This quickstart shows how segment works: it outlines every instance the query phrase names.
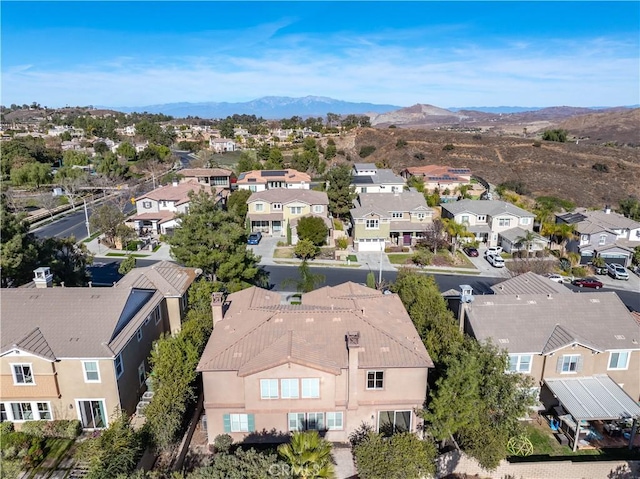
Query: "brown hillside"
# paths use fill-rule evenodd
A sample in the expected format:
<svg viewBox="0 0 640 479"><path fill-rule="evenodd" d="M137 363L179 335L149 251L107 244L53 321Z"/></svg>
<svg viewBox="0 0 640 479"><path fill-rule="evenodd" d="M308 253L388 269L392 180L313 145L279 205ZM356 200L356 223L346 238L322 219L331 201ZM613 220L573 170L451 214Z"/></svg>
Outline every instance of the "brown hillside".
<svg viewBox="0 0 640 479"><path fill-rule="evenodd" d="M514 180L524 182L534 196L551 195L574 201L578 206L601 207L605 204L617 205L620 200L631 195L640 198L640 167L639 150L627 147L608 147L570 143L543 142L539 147L533 146L534 140L524 138L483 136L479 139L474 139L474 135L462 133L403 129L380 129L368 128L358 130L351 135L336 139L336 146L355 162L360 161L385 163L396 171L408 166L436 164L470 168L473 173L496 185L506 181ZM376 151L364 159L358 156L360 149L369 145L376 146ZM599 172L592 168L597 162L606 165L609 173ZM455 149L448 151L442 150L445 144L453 144ZM408 144L399 148L395 146L400 138ZM417 154L425 155L423 160L416 159Z"/></svg>
<svg viewBox="0 0 640 479"><path fill-rule="evenodd" d="M573 136L582 139L579 141L591 144L601 144L607 142L613 142L619 145L640 146L640 108L630 110L626 109L618 111L599 113L577 116L560 122L557 126L566 130Z"/></svg>

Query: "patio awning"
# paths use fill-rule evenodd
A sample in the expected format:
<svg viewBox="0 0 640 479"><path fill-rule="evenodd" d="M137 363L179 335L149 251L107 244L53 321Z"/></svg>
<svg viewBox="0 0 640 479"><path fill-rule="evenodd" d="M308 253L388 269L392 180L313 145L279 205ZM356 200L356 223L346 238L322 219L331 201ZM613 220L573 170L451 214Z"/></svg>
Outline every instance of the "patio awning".
<svg viewBox="0 0 640 479"><path fill-rule="evenodd" d="M634 419L640 418L640 406L617 384L608 375L596 375L588 377L546 379L543 381L565 409L576 421L587 420L600 420L605 421L609 420Z"/></svg>

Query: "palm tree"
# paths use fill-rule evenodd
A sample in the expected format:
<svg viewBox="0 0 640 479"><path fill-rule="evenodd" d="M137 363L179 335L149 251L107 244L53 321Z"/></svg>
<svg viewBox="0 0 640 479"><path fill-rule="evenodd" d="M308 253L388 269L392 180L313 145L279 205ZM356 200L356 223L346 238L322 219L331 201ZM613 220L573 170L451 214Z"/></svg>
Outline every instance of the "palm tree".
<svg viewBox="0 0 640 479"><path fill-rule="evenodd" d="M452 246L452 252L455 256L459 238L464 237L473 237L474 235L466 230L468 229L465 224L457 223L454 219L446 218L442 220L445 227L445 230L449 236Z"/></svg>
<svg viewBox="0 0 640 479"><path fill-rule="evenodd" d="M566 248L569 241L574 238L574 225L561 223L562 224L556 224L554 231L554 236L559 239L562 247L562 256L566 255Z"/></svg>
<svg viewBox="0 0 640 479"><path fill-rule="evenodd" d="M314 479L335 478L334 466L331 457L332 444L321 438L317 431L293 432L290 443L278 446L278 453L291 467L291 473L292 477L302 479Z"/></svg>
<svg viewBox="0 0 640 479"><path fill-rule="evenodd" d="M516 244L520 249L524 245L527 256L528 257L531 245L534 243L538 236L532 231L527 231L523 235L516 238Z"/></svg>

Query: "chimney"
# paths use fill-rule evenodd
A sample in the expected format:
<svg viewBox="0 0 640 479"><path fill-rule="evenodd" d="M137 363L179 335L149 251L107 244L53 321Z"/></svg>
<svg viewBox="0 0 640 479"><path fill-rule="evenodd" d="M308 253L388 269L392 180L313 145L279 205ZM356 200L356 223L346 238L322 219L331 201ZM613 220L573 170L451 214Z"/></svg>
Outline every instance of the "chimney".
<svg viewBox="0 0 640 479"><path fill-rule="evenodd" d="M348 353L348 386L347 409L353 410L358 408L358 389L360 384L358 372L359 366L359 352L364 350L360 345L360 331L352 331L346 333L346 342Z"/></svg>
<svg viewBox="0 0 640 479"><path fill-rule="evenodd" d="M175 187L179 186L178 185L178 181L179 180L175 179L172 182L172 186Z"/></svg>
<svg viewBox="0 0 640 479"><path fill-rule="evenodd" d="M51 288L53 285L53 276L50 271L50 267L38 267L34 272L34 281L36 288Z"/></svg>
<svg viewBox="0 0 640 479"><path fill-rule="evenodd" d="M458 311L458 318L460 331L464 333L464 321L466 305L474 300L472 286L464 284L459 286L460 290L460 301Z"/></svg>
<svg viewBox="0 0 640 479"><path fill-rule="evenodd" d="M224 314L223 312L224 296L222 292L213 292L211 300L211 305L213 320L214 328L217 323L223 319Z"/></svg>
<svg viewBox="0 0 640 479"><path fill-rule="evenodd" d="M605 214L609 214L611 213L611 209L610 205L605 205L605 209L604 210Z"/></svg>

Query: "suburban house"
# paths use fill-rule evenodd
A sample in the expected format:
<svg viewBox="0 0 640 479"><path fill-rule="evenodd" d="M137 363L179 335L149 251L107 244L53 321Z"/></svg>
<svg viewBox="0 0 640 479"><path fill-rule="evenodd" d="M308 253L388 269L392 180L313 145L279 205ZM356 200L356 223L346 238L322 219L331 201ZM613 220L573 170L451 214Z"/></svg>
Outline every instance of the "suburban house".
<svg viewBox="0 0 640 479"><path fill-rule="evenodd" d="M358 251L382 251L387 244L403 246L414 245L422 236L433 220L433 210L427 206L423 193L411 191L386 195L374 193L362 193L354 201L354 207L350 211L352 226L353 247Z"/></svg>
<svg viewBox="0 0 640 479"><path fill-rule="evenodd" d="M307 189L296 189L276 188L253 193L247 201L248 209L248 219L252 232L260 232L267 235L285 237L287 236L287 228L291 228L291 243L296 245L298 238L296 228L300 218L307 216L314 216L322 218L327 226L329 232L327 240L329 244L333 224L328 209L329 201L326 193Z"/></svg>
<svg viewBox="0 0 640 479"><path fill-rule="evenodd" d="M403 178L397 175L390 169L378 169L374 163L355 163L353 167L352 176L352 183L356 193L395 193L403 191L406 183Z"/></svg>
<svg viewBox="0 0 640 479"><path fill-rule="evenodd" d="M213 186L217 188L222 188L231 189L232 185L236 180L235 175L232 171L220 168L196 168L192 169L185 169L179 170L178 174L182 177L181 182L189 182L194 180L201 184Z"/></svg>
<svg viewBox="0 0 640 479"><path fill-rule="evenodd" d="M572 224L578 240L568 242L567 249L581 254L581 264L590 264L595 257L601 257L608 263L617 263L627 267L631 262L635 247L640 246L640 223L617 213L613 212L608 206L603 210L590 211L585 209L579 209L574 212L556 216L556 223Z"/></svg>
<svg viewBox="0 0 640 479"><path fill-rule="evenodd" d="M143 394L149 395L147 377L149 370L148 358L154 341L167 332L178 331L187 303L187 291L198 275L198 271L168 262L162 262L150 267L134 269L113 287L102 288L80 287L52 287L52 275L47 267L36 269L33 287L3 289L0 309L2 316L2 334L0 346L0 420L19 423L30 420L79 419L85 429L107 428L111 414L122 408L130 414L135 413Z"/></svg>
<svg viewBox="0 0 640 479"><path fill-rule="evenodd" d="M311 178L309 174L292 169L284 170L256 170L240 173L236 184L238 189L247 189L253 192L258 192L270 189L278 188L299 189L310 189Z"/></svg>
<svg viewBox="0 0 640 479"><path fill-rule="evenodd" d="M216 153L232 152L236 150L236 144L233 140L224 138L216 138L210 137L209 142L210 148Z"/></svg>
<svg viewBox="0 0 640 479"><path fill-rule="evenodd" d="M640 408L637 403L640 397L640 327L615 292L595 293L498 294L472 297L468 288L463 297L460 314L465 331L480 341L491 341L509 353L509 371L531 375L541 403L546 410L554 410L562 423L562 429L571 437L575 451L581 438L581 420L619 421L627 419L636 421L640 416Z"/></svg>
<svg viewBox="0 0 640 479"><path fill-rule="evenodd" d="M225 300L221 293L214 293L212 300L214 329L197 368L202 374L208 440L210 445L218 434L228 433L236 440L257 441L299 430L321 430L328 441L347 442L349 433L365 422L382 432L420 431L420 419L414 412L423 406L427 393L428 370L434 365L399 297L349 282L333 287L325 287L302 295L300 304L289 304L276 292L253 287L230 295Z"/></svg>
<svg viewBox="0 0 640 479"><path fill-rule="evenodd" d="M452 218L458 223L465 225L468 231L475 235L477 241L482 242L489 246L502 246L505 252L512 252L527 248L522 240L528 232L533 233L534 214L507 202L496 200L474 200L464 199L460 201L442 204L442 218ZM529 251L543 250L548 242L546 238L534 233L534 238L528 245Z"/></svg>
<svg viewBox="0 0 640 479"><path fill-rule="evenodd" d="M128 220L133 223L135 230L141 235L149 235L170 234L179 225L175 214L188 212L191 194L203 191L215 196L218 202L225 199L229 191L221 187L216 188L210 185L202 184L194 179L180 183L176 181L169 185L158 188L135 199L137 214Z"/></svg>
<svg viewBox="0 0 640 479"><path fill-rule="evenodd" d="M435 189L441 192L448 188L452 192L461 186L471 184L471 170L467 168L455 168L447 166L435 165L427 165L416 167L408 167L401 171L400 175L406 179L416 176L424 180L424 190L432 193Z"/></svg>

